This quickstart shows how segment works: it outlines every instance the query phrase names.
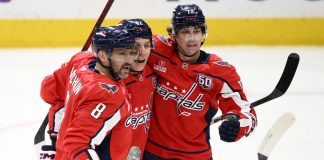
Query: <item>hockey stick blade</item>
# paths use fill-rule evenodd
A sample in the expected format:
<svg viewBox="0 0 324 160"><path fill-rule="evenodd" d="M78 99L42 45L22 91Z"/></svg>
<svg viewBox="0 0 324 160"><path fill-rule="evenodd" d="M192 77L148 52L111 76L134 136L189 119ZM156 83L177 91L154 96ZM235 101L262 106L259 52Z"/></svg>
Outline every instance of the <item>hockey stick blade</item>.
<svg viewBox="0 0 324 160"><path fill-rule="evenodd" d="M36 134L34 138L34 145L36 145L44 141L45 141L45 137L44 133L46 129L48 121L48 114L47 114L41 125Z"/></svg>
<svg viewBox="0 0 324 160"><path fill-rule="evenodd" d="M251 105L254 107L269 101L279 97L283 95L288 89L293 79L299 63L299 55L296 53L291 53L288 57L284 70L281 77L274 90L267 96L252 103Z"/></svg>
<svg viewBox="0 0 324 160"><path fill-rule="evenodd" d="M288 57L284 70L274 90L268 95L252 103L251 102L251 107L255 107L262 104L272 100L281 96L287 91L293 79L295 74L298 67L300 57L299 56L297 53L291 53ZM222 116L218 116L220 117L213 118L210 123L211 125L223 120L223 117Z"/></svg>
<svg viewBox="0 0 324 160"><path fill-rule="evenodd" d="M267 160L270 154L277 143L286 131L292 126L295 121L295 118L293 114L289 113L286 113L281 116L269 130L261 143L258 149L258 160Z"/></svg>

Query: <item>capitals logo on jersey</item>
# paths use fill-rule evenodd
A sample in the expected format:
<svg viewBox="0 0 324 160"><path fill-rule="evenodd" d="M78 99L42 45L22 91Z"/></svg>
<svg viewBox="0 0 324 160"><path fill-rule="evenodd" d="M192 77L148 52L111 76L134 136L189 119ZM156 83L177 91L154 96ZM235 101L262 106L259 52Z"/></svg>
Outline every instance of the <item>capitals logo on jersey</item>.
<svg viewBox="0 0 324 160"><path fill-rule="evenodd" d="M134 111L130 117L128 117L125 123L126 128L127 127L131 125L133 126L133 129L136 129L138 126L143 124L144 125L144 129L147 134L149 127L147 124L149 120L150 122L151 116L151 112L150 107L147 103L145 106L137 107L135 107L133 111Z"/></svg>
<svg viewBox="0 0 324 160"><path fill-rule="evenodd" d="M118 87L115 85L107 84L99 82L100 87L103 89L108 90L106 91L114 93L118 91Z"/></svg>
<svg viewBox="0 0 324 160"><path fill-rule="evenodd" d="M133 107L132 112L130 117L128 117L125 123L125 126L128 127L131 125L133 126L133 129L135 129L140 125L145 125L143 126L145 133L148 133L150 120L151 118L151 110L153 98L153 92L151 92L150 96L150 100L149 104L146 104L141 106L137 106Z"/></svg>
<svg viewBox="0 0 324 160"><path fill-rule="evenodd" d="M184 111L181 109L183 108L194 111L201 111L203 108L205 104L206 103L201 101L203 94L199 94L198 96L193 98L192 95L194 91L197 87L197 84L195 83L194 82L188 91L184 89L180 90L179 88L175 86L171 87L169 82L167 82L165 86L164 84L162 85L158 84L157 87L157 91L163 98L165 100L171 99L176 101L178 103L177 104L176 108L179 116L183 115L186 116L190 116L191 114L190 112ZM176 91L178 90L182 92L180 92Z"/></svg>

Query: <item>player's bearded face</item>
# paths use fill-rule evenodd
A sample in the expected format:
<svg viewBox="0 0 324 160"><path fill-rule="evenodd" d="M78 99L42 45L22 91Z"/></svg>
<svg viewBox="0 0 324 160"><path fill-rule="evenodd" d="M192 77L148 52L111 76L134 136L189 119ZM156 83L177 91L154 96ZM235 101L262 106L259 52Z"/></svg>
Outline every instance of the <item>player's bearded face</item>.
<svg viewBox="0 0 324 160"><path fill-rule="evenodd" d="M136 59L134 63L131 65L131 69L134 71L141 71L143 70L145 66L147 61L150 54L151 48L151 44L150 39L146 38L137 38L135 41L135 47L139 54L138 59Z"/></svg>
<svg viewBox="0 0 324 160"><path fill-rule="evenodd" d="M187 27L179 30L175 36L175 39L177 43L178 47L180 47L180 48L183 53L184 54L190 57L191 56L195 55L200 49L201 45L201 43L204 39L204 35L200 27Z"/></svg>
<svg viewBox="0 0 324 160"><path fill-rule="evenodd" d="M127 77L128 76L131 65L137 58L138 60L138 52L134 49L127 49L121 48L119 49L113 49L112 55L111 57L112 69L115 74L118 75L119 78L123 79Z"/></svg>

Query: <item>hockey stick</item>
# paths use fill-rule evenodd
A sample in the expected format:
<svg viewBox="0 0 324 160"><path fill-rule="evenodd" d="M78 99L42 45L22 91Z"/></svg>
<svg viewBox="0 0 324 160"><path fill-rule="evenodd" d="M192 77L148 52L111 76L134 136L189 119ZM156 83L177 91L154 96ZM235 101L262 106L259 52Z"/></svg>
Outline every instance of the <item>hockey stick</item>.
<svg viewBox="0 0 324 160"><path fill-rule="evenodd" d="M45 143L45 132L48 122L48 114L47 114L42 123L36 134L34 138L34 144L37 150L40 150L42 145Z"/></svg>
<svg viewBox="0 0 324 160"><path fill-rule="evenodd" d="M260 145L258 149L258 160L267 160L274 147L279 140L288 129L292 126L295 121L295 118L293 114L289 113L285 113L280 117L270 129L267 133Z"/></svg>
<svg viewBox="0 0 324 160"><path fill-rule="evenodd" d="M103 21L111 7L114 1L115 0L108 0L108 1L103 10L97 21L85 43L82 49L82 51L86 51L90 47L91 41L92 38L94 34L97 29L98 28L100 27Z"/></svg>
<svg viewBox="0 0 324 160"><path fill-rule="evenodd" d="M275 88L270 94L256 101L251 104L251 107L255 107L262 104L272 100L281 96L287 91L293 79L298 66L299 60L299 55L296 53L291 53L288 57L285 67L280 79ZM222 120L223 120L223 116L218 116L220 117L213 118L210 124L214 124Z"/></svg>
<svg viewBox="0 0 324 160"><path fill-rule="evenodd" d="M90 47L91 41L92 38L95 32L101 25L103 21L111 7L114 1L115 0L108 0L108 1L105 6L98 19L92 30L83 47L81 51L86 51ZM40 147L45 140L45 136L44 134L47 126L48 120L48 113L47 115L43 121L34 138L34 145L37 147L35 148Z"/></svg>

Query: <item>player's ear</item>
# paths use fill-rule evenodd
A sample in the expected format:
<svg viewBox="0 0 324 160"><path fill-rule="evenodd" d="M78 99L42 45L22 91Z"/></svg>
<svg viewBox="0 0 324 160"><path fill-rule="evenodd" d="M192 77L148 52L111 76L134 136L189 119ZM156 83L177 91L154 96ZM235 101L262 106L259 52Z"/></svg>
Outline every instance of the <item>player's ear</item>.
<svg viewBox="0 0 324 160"><path fill-rule="evenodd" d="M101 50L99 50L97 54L98 54L98 58L102 61L104 58L104 52Z"/></svg>
<svg viewBox="0 0 324 160"><path fill-rule="evenodd" d="M204 33L201 41L203 43L204 42L206 37Z"/></svg>
<svg viewBox="0 0 324 160"><path fill-rule="evenodd" d="M208 35L208 33L204 33L201 41L203 44Z"/></svg>
<svg viewBox="0 0 324 160"><path fill-rule="evenodd" d="M100 50L98 52L98 57L103 64L107 64L108 62L108 58L106 53L104 52L106 51Z"/></svg>
<svg viewBox="0 0 324 160"><path fill-rule="evenodd" d="M171 23L167 28L166 30L170 38L174 41L175 41L175 32Z"/></svg>
<svg viewBox="0 0 324 160"><path fill-rule="evenodd" d="M175 41L176 39L175 35L176 36L175 34L172 34L170 38L173 40L171 41Z"/></svg>
<svg viewBox="0 0 324 160"><path fill-rule="evenodd" d="M171 37L172 35L173 30L172 25L169 25L166 30L169 36Z"/></svg>

